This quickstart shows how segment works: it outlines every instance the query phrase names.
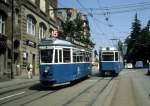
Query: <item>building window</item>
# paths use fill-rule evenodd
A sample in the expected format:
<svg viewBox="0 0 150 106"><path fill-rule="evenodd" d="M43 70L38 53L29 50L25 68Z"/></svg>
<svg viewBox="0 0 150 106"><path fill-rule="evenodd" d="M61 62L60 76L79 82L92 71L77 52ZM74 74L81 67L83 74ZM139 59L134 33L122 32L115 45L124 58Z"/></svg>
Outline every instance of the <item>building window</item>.
<svg viewBox="0 0 150 106"><path fill-rule="evenodd" d="M39 40L43 39L44 37L45 39L46 31L46 25L44 23L40 23L39 28Z"/></svg>
<svg viewBox="0 0 150 106"><path fill-rule="evenodd" d="M34 18L30 16L27 16L27 33L33 35L35 35L35 24L36 26Z"/></svg>
<svg viewBox="0 0 150 106"><path fill-rule="evenodd" d="M49 15L53 20L54 18L54 8L51 6L49 6Z"/></svg>
<svg viewBox="0 0 150 106"><path fill-rule="evenodd" d="M1 14L0 16L0 33L5 34L5 21L3 16Z"/></svg>
<svg viewBox="0 0 150 106"><path fill-rule="evenodd" d="M35 4L35 0L30 0L31 2Z"/></svg>
<svg viewBox="0 0 150 106"><path fill-rule="evenodd" d="M15 22L16 28L18 26L19 22L19 10L17 8L15 11Z"/></svg>
<svg viewBox="0 0 150 106"><path fill-rule="evenodd" d="M46 0L40 0L40 9L44 12L46 12Z"/></svg>

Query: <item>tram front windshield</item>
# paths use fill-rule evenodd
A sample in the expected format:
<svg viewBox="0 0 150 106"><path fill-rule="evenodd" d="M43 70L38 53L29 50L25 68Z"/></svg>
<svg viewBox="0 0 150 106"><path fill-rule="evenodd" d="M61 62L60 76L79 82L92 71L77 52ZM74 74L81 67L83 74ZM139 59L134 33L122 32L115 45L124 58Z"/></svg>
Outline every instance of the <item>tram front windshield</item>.
<svg viewBox="0 0 150 106"><path fill-rule="evenodd" d="M114 56L113 52L103 52L102 55L102 61L114 61Z"/></svg>
<svg viewBox="0 0 150 106"><path fill-rule="evenodd" d="M40 55L41 59L41 63L52 63L53 51L53 49L48 49L44 50L41 50L40 54L41 52L41 57Z"/></svg>

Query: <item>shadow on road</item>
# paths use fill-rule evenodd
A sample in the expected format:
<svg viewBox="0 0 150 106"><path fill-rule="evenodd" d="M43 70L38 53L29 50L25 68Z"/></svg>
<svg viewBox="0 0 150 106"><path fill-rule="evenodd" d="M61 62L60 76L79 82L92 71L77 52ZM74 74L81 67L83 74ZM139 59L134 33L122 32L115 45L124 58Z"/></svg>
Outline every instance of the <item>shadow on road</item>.
<svg viewBox="0 0 150 106"><path fill-rule="evenodd" d="M82 78L78 80L72 81L66 84L61 84L53 85L53 86L51 85L47 86L49 85L45 86L40 83L33 85L30 87L29 86L29 90L43 91L56 90L64 89L65 88L73 86L89 78L90 77L86 77Z"/></svg>

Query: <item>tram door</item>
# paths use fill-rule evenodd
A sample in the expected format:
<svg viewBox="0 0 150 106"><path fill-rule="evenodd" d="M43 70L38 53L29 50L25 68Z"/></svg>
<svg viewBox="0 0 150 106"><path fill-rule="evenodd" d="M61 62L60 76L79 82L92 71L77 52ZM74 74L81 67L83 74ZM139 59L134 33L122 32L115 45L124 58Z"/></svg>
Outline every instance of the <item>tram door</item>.
<svg viewBox="0 0 150 106"><path fill-rule="evenodd" d="M55 61L53 62L58 63L62 63L62 49L55 49Z"/></svg>
<svg viewBox="0 0 150 106"><path fill-rule="evenodd" d="M35 54L32 54L32 59L33 71L33 75L35 75Z"/></svg>

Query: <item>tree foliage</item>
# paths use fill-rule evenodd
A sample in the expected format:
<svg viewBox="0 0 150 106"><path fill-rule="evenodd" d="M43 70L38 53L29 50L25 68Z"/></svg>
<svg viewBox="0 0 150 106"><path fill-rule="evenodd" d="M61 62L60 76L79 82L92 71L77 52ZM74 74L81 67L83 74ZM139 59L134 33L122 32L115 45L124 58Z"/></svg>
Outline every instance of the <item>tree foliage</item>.
<svg viewBox="0 0 150 106"><path fill-rule="evenodd" d="M62 25L63 33L61 37L65 39L67 37L75 39L75 40L80 42L83 43L88 46L88 45L92 47L94 47L95 44L94 44L90 38L91 34L90 36L90 33L87 33L86 36L83 34L84 30L83 26L84 22L84 20L82 20L80 14L77 14L76 18L73 20L71 20L69 16L66 20L67 21L62 22ZM87 29L90 30L88 26L90 25L87 25Z"/></svg>
<svg viewBox="0 0 150 106"><path fill-rule="evenodd" d="M135 63L135 61L140 61L138 60L145 62L145 64L147 60L150 60L150 47L149 49L150 43L150 30L149 32L150 25L150 21L148 21L147 25L142 30L141 27L140 20L138 20L137 15L136 13L134 20L133 24L132 22L132 26L131 30L132 29L131 33L128 38L126 38L125 42L128 46L126 57L126 58L128 62L132 62Z"/></svg>

